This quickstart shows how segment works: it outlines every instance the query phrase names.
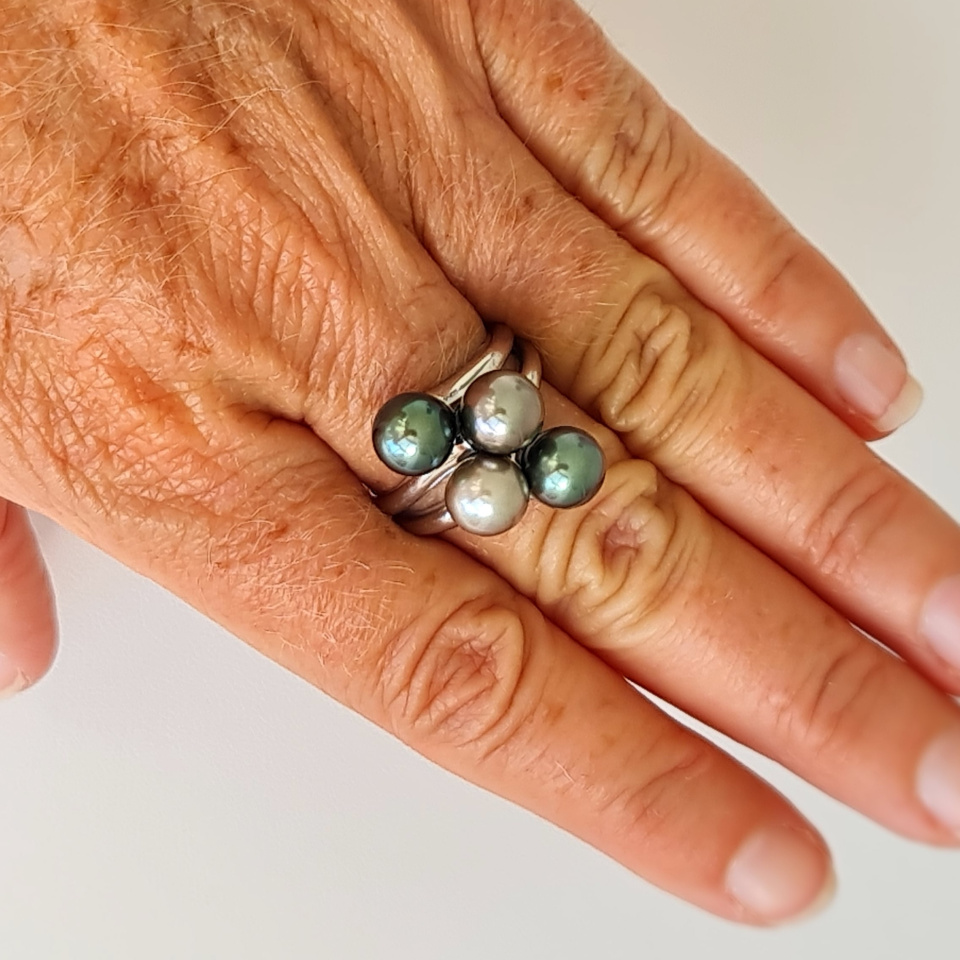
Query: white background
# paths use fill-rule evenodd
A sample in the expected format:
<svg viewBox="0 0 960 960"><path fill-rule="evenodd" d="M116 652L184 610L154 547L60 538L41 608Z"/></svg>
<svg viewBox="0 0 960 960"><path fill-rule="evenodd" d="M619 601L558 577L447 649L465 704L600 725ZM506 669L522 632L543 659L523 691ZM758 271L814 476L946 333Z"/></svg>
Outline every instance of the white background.
<svg viewBox="0 0 960 960"><path fill-rule="evenodd" d="M42 519L37 523L59 597L63 647L54 671L37 689L0 706L0 956L7 960L151 960L155 958L340 958L433 960L666 957L886 958L959 956L960 853L928 850L896 838L767 763L750 758L822 828L835 851L841 887L832 910L808 924L773 932L740 929L675 902L562 832L440 771L256 654L175 599ZM904 346L928 396L918 420L882 448L892 461L960 517L959 356L955 295L960 272L960 108L960 7L952 0L695 0L597 0L592 9L626 51L695 124L743 165L791 216L847 272Z"/></svg>

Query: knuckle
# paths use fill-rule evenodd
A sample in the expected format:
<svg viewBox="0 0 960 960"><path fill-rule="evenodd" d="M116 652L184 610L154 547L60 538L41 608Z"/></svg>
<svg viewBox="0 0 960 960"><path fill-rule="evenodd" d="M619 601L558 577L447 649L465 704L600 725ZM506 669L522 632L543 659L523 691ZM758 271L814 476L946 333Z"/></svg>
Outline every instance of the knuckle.
<svg viewBox="0 0 960 960"><path fill-rule="evenodd" d="M764 262L758 268L753 288L749 295L749 317L753 328L760 332L767 331L771 336L779 333L784 304L794 295L797 284L803 282L804 275L808 272L811 258L817 256L796 229L786 223L776 223L773 235L767 242Z"/></svg>
<svg viewBox="0 0 960 960"><path fill-rule="evenodd" d="M484 754L492 751L508 739L518 723L517 702L528 657L528 633L533 627L533 616L525 616L518 606L489 597L478 597L466 601L436 619L428 612L418 621L395 635L380 653L373 672L376 692L388 722L400 738L417 743L475 749Z"/></svg>
<svg viewBox="0 0 960 960"><path fill-rule="evenodd" d="M577 634L584 623L590 623L589 643L596 649L599 637L615 638L609 642L636 644L639 635L651 642L671 634L686 598L702 579L711 540L699 511L647 462L627 459L610 467L601 495L584 511L555 511L549 516L542 542L536 589L537 602L550 617Z"/></svg>
<svg viewBox="0 0 960 960"><path fill-rule="evenodd" d="M717 760L711 748L705 743L685 738L683 742L675 733L656 739L643 757L638 760L637 768L643 771L639 782L598 802L601 816L621 825L621 830L628 836L642 838L645 844L654 844L661 835L668 844L675 841L675 825L678 812L686 810L692 796L712 793L710 785L717 773Z"/></svg>
<svg viewBox="0 0 960 960"><path fill-rule="evenodd" d="M586 196L614 228L621 229L632 223L656 222L683 194L685 185L696 176L697 152L690 149L683 123L657 92L616 49L600 26L577 5L566 0L520 4L494 0L473 0L474 16L493 27L494 35L505 32L530 36L533 47L544 52L533 73L529 65L499 57L493 44L494 87L501 72L509 76L520 73L544 103L558 105L553 114L566 119L554 126L555 139L575 157L576 165L565 185Z"/></svg>
<svg viewBox="0 0 960 960"><path fill-rule="evenodd" d="M865 467L857 467L804 522L799 532L801 550L824 575L852 585L857 581L861 558L868 553L875 538L888 528L901 509L904 493L902 482L892 469L875 459Z"/></svg>
<svg viewBox="0 0 960 960"><path fill-rule="evenodd" d="M569 94L579 102L588 101L597 84L603 83L612 52L612 48L600 25L571 0L529 0L521 4L505 0L467 0L475 27L481 37L527 36L533 49L545 51L537 63L544 93L553 96ZM505 58L494 62L504 70L521 71L531 65L521 60L513 59L509 61ZM494 55L499 52L494 43L490 53Z"/></svg>
<svg viewBox="0 0 960 960"><path fill-rule="evenodd" d="M712 435L722 418L717 409L730 401L742 362L731 334L720 324L704 322L693 310L667 297L663 290L661 268L653 266L616 313L617 319L611 326L609 335L597 337L584 352L576 379L578 400L612 429L637 441L651 455L657 448L683 443L688 451L706 435Z"/></svg>
<svg viewBox="0 0 960 960"><path fill-rule="evenodd" d="M776 735L782 734L787 742L803 744L803 750L816 756L831 752L845 753L860 739L879 706L894 696L889 665L878 651L866 642L858 639L853 643L830 652L828 656L819 658L816 667L799 686L769 699L773 715L772 728Z"/></svg>
<svg viewBox="0 0 960 960"><path fill-rule="evenodd" d="M346 358L331 337L337 336L335 327L317 344L312 377L316 384L314 394L326 391L328 409L333 410L376 410L387 400L401 392L430 389L474 357L486 338L485 328L465 313L459 295L446 283L435 277L413 276L412 271L408 282L400 285L391 295L380 298L372 310L375 320L359 317L354 325L353 341ZM402 351L390 345L404 343ZM437 317L447 318L440 324Z"/></svg>
<svg viewBox="0 0 960 960"><path fill-rule="evenodd" d="M648 83L635 77L627 78L629 92L610 111L610 134L597 139L585 162L584 176L588 182L596 184L599 196L605 198L603 214L615 229L647 231L667 217L699 173L697 152L689 148L680 119Z"/></svg>

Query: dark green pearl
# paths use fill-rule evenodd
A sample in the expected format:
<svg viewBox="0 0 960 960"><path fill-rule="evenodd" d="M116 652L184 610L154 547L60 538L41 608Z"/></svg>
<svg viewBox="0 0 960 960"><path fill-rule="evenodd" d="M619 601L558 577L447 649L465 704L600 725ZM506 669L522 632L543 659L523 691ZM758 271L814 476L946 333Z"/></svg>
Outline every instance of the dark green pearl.
<svg viewBox="0 0 960 960"><path fill-rule="evenodd" d="M541 433L526 450L523 459L523 467L533 495L549 506L560 508L576 507L590 500L599 490L605 476L605 460L600 447L590 435L575 427L557 427Z"/></svg>
<svg viewBox="0 0 960 960"><path fill-rule="evenodd" d="M373 444L378 457L395 472L410 476L419 476L430 472L440 466L450 455L456 436L456 417L452 410L440 400L428 394L416 393L405 393L392 398L380 410L375 418L373 430Z"/></svg>

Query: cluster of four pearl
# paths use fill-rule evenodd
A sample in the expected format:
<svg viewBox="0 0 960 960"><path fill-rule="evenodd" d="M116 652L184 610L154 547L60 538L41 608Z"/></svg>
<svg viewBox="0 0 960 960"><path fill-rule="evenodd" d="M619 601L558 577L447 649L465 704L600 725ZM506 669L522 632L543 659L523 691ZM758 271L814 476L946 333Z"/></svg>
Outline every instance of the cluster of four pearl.
<svg viewBox="0 0 960 960"><path fill-rule="evenodd" d="M594 497L604 478L604 457L596 441L581 429L565 426L543 430L544 407L539 390L525 377L513 371L497 370L480 376L469 385L456 411L432 394L406 393L392 399L381 408L374 422L373 443L379 458L392 469L407 476L422 476L439 468L448 459L459 436L471 446L472 452L462 459L448 479L444 495L447 508L456 524L472 534L490 536L508 531L524 516L531 494L550 507L563 508L577 507Z"/></svg>

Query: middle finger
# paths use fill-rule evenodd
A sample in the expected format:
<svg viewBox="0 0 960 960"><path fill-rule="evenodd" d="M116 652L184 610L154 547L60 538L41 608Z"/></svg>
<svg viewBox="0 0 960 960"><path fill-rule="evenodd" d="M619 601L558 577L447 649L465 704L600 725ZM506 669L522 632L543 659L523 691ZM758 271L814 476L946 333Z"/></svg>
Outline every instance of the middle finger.
<svg viewBox="0 0 960 960"><path fill-rule="evenodd" d="M503 320L539 346L549 380L600 421L618 432L631 453L649 459L715 514L796 575L849 619L911 661L943 687L960 693L960 529L936 504L875 455L850 428L729 329L722 319L689 294L664 267L634 249L555 181L495 116L472 123L470 151L487 156L470 185L456 191L457 214L470 222L470 230L424 232L430 251L482 314ZM415 218L429 224L451 218L443 203L450 189L414 190L422 205ZM490 142L499 143L496 155L484 148Z"/></svg>
<svg viewBox="0 0 960 960"><path fill-rule="evenodd" d="M839 799L903 834L931 842L955 842L960 813L943 801L941 785L957 775L946 764L960 738L960 710L900 660L867 639L798 580L708 514L690 495L661 475L652 464L631 458L617 438L548 386L544 388L548 425L572 424L599 438L611 465L604 486L593 502L578 509L554 511L534 501L520 524L503 536L481 539L457 529L446 535L536 602L551 620L637 683L739 741L780 762Z"/></svg>

